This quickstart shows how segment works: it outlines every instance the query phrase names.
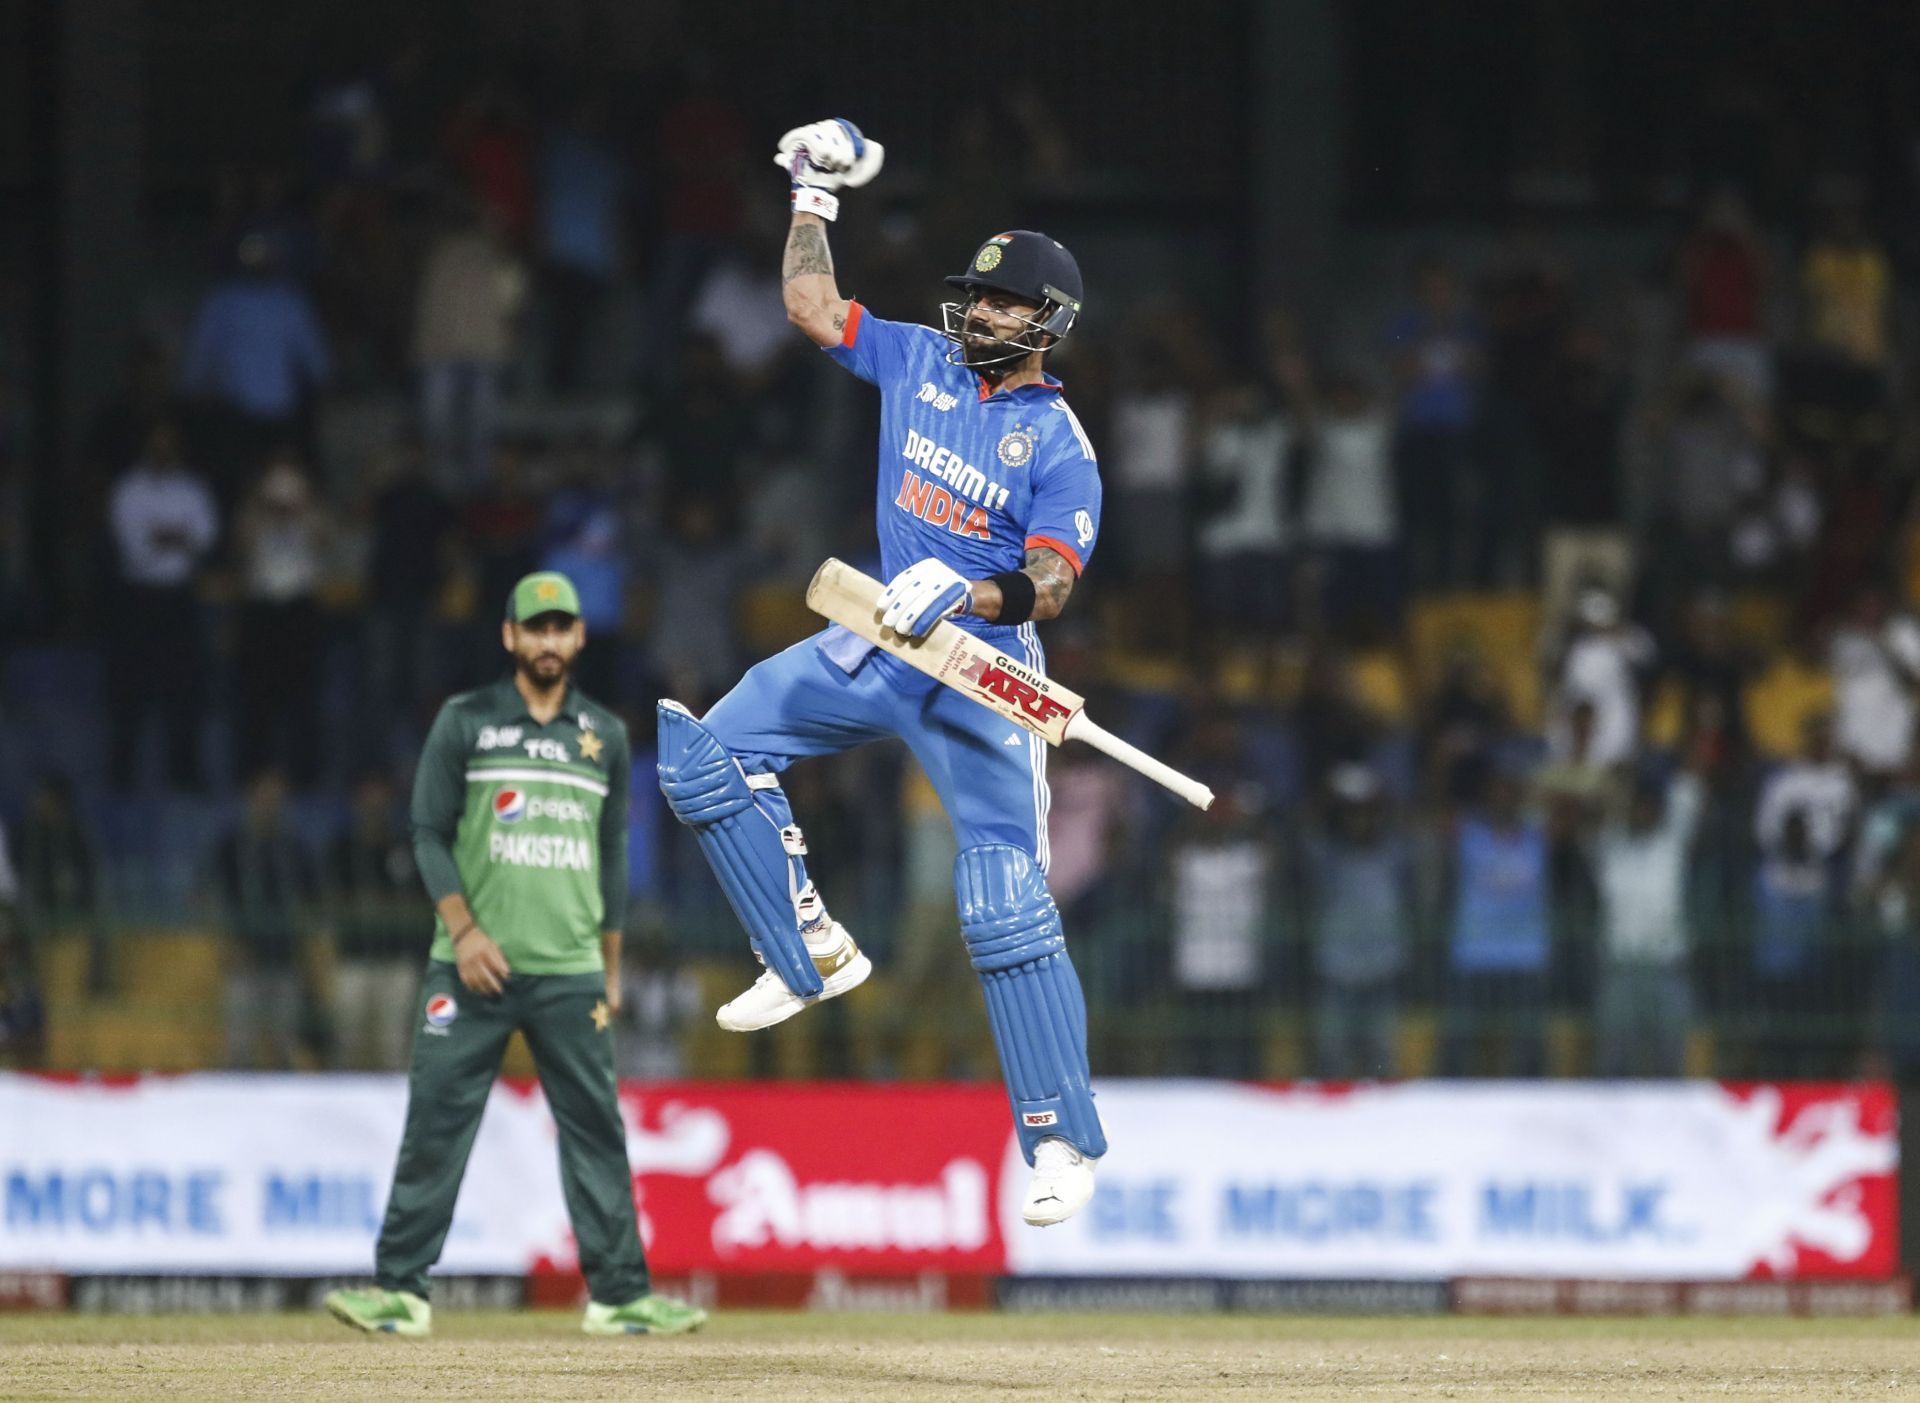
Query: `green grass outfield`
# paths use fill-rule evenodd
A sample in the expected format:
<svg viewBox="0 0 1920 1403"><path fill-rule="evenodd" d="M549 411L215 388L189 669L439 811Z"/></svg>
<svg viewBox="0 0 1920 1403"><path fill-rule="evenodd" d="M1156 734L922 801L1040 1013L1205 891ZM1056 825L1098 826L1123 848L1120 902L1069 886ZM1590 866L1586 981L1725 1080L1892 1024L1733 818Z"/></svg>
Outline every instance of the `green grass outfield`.
<svg viewBox="0 0 1920 1403"><path fill-rule="evenodd" d="M517 1399L725 1399L738 1403L823 1399L1293 1399L1449 1398L1462 1399L1920 1398L1920 1320L1313 1318L1246 1315L850 1315L727 1312L694 1337L602 1340L583 1337L573 1313L446 1313L428 1342L357 1336L323 1315L156 1316L0 1315L0 1399Z"/></svg>

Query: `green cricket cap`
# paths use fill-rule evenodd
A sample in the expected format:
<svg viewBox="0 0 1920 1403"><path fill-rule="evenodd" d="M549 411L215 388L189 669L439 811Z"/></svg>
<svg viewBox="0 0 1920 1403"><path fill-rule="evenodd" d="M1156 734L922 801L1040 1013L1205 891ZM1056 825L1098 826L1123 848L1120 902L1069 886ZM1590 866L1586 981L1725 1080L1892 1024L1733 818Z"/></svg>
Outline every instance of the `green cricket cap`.
<svg viewBox="0 0 1920 1403"><path fill-rule="evenodd" d="M506 617L507 622L522 622L543 613L556 612L578 617L582 612L577 589L566 576L558 572L544 571L527 575L515 585L508 598Z"/></svg>

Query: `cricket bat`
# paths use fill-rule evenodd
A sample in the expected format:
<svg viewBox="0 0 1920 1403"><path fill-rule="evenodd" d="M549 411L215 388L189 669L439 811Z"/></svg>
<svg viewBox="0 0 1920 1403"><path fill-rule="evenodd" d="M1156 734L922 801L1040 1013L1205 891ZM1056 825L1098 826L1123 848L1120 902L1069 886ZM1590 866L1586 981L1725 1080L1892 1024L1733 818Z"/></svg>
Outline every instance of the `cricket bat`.
<svg viewBox="0 0 1920 1403"><path fill-rule="evenodd" d="M922 639L905 638L880 624L882 583L841 561L829 558L818 570L805 595L809 608L951 688L1059 747L1067 739L1079 740L1143 774L1204 811L1215 801L1211 790L1102 728L1085 714L1085 699L944 619Z"/></svg>

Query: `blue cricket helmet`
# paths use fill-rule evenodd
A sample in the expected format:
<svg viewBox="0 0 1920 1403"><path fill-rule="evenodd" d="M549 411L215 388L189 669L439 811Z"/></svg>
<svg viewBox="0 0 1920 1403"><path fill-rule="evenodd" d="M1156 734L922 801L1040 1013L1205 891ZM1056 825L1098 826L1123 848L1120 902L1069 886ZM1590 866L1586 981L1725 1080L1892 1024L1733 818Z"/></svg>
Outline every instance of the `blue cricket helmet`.
<svg viewBox="0 0 1920 1403"><path fill-rule="evenodd" d="M1041 232L1013 229L994 235L979 246L966 272L944 279L947 285L971 294L986 289L1012 294L1040 306L1040 314L1027 320L1035 330L1047 332L1056 343L1072 329L1082 309L1083 284L1077 262L1063 244Z"/></svg>

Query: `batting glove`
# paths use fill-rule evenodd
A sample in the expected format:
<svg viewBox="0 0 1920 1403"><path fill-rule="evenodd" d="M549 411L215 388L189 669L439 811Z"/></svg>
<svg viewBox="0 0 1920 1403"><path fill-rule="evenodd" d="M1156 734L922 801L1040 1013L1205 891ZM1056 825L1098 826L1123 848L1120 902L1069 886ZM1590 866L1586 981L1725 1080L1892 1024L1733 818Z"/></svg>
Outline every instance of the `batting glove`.
<svg viewBox="0 0 1920 1403"><path fill-rule="evenodd" d="M829 119L790 130L781 139L773 161L788 173L792 189L792 206L795 212L814 213L830 221L837 217L839 201L833 192L843 187L856 188L869 182L881 169L885 153L882 143L866 138L857 126L844 119Z"/></svg>
<svg viewBox="0 0 1920 1403"><path fill-rule="evenodd" d="M943 562L929 557L903 570L890 581L881 595L882 625L905 637L923 638L944 618L970 610L972 602L971 588L967 580Z"/></svg>

